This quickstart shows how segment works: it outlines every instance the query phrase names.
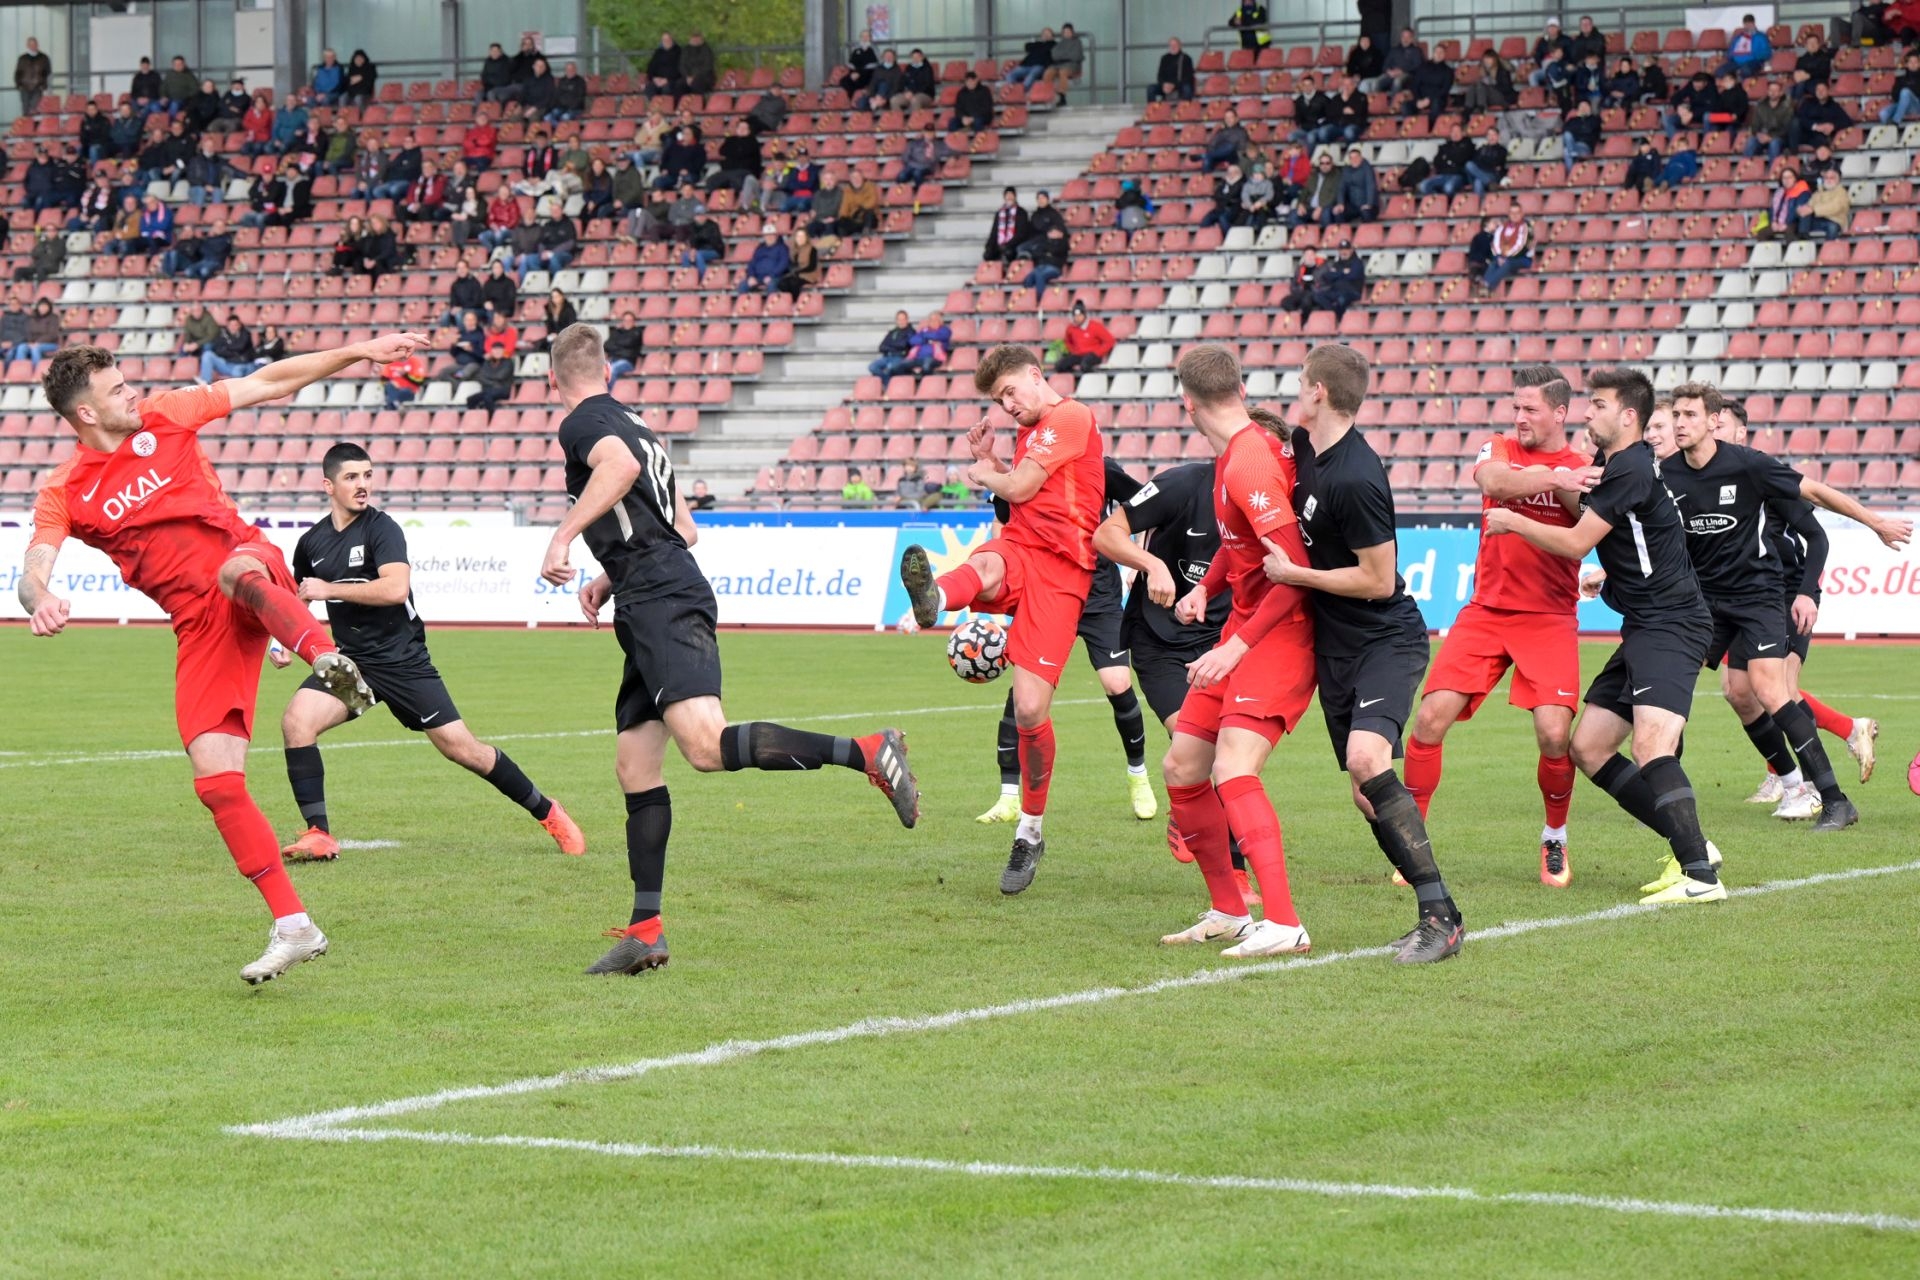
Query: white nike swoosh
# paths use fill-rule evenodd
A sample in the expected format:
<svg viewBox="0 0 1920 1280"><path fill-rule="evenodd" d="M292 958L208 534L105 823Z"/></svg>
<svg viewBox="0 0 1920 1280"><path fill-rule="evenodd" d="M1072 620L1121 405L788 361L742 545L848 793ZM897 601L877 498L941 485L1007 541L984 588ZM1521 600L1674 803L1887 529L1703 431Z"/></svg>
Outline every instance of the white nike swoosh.
<svg viewBox="0 0 1920 1280"><path fill-rule="evenodd" d="M1042 666L1055 666L1059 665L1043 658L1038 660Z"/></svg>
<svg viewBox="0 0 1920 1280"><path fill-rule="evenodd" d="M1252 698L1235 695L1235 703L1245 703L1258 701L1258 698Z"/></svg>
<svg viewBox="0 0 1920 1280"><path fill-rule="evenodd" d="M1121 651L1110 651L1109 656L1114 659L1125 657L1128 651L1123 650Z"/></svg>
<svg viewBox="0 0 1920 1280"><path fill-rule="evenodd" d="M1384 697L1370 700L1362 700L1356 705L1363 709L1384 701Z"/></svg>
<svg viewBox="0 0 1920 1280"><path fill-rule="evenodd" d="M97 478L94 487L82 495L82 502L88 502L92 500L103 480Z"/></svg>
<svg viewBox="0 0 1920 1280"><path fill-rule="evenodd" d="M1560 690L1556 690L1556 694L1559 696L1568 697L1575 696L1574 691Z"/></svg>
<svg viewBox="0 0 1920 1280"><path fill-rule="evenodd" d="M1651 689L1652 686L1645 686L1647 687L1634 688L1632 692L1635 697Z"/></svg>
<svg viewBox="0 0 1920 1280"><path fill-rule="evenodd" d="M1212 533L1217 533L1217 530L1196 530L1190 529L1186 531L1188 536L1193 537L1202 537L1207 536Z"/></svg>
<svg viewBox="0 0 1920 1280"><path fill-rule="evenodd" d="M431 715L421 718L421 723L424 724L429 723L441 713L437 711Z"/></svg>
<svg viewBox="0 0 1920 1280"><path fill-rule="evenodd" d="M1771 642L1770 644L1762 646L1756 646L1756 652L1764 653L1777 645Z"/></svg>

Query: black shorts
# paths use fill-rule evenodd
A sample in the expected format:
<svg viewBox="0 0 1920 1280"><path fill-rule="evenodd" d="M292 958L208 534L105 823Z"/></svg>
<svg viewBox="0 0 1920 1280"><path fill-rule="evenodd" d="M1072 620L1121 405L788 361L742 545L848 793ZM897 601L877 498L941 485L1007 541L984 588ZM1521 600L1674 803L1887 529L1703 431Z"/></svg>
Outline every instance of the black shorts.
<svg viewBox="0 0 1920 1280"><path fill-rule="evenodd" d="M1319 696L1331 743L1340 768L1346 769L1348 735L1357 730L1377 733L1391 742L1395 759L1403 754L1402 733L1411 715L1430 657L1430 647L1424 638L1417 642L1405 641L1377 645L1355 656L1316 655Z"/></svg>
<svg viewBox="0 0 1920 1280"><path fill-rule="evenodd" d="M1791 590L1785 598L1784 605L1787 611L1788 625L1787 652L1799 658L1803 665L1808 661L1812 636L1808 634L1800 634L1792 623L1792 604L1798 593Z"/></svg>
<svg viewBox="0 0 1920 1280"><path fill-rule="evenodd" d="M374 696L375 705L385 704L397 722L410 731L422 732L461 720L461 716L437 670L429 660L415 659L399 662L382 662L375 658L354 657L355 663ZM327 692L326 687L315 677L311 675L299 687Z"/></svg>
<svg viewBox="0 0 1920 1280"><path fill-rule="evenodd" d="M1716 628L1707 615L1696 618L1671 618L1649 625L1622 624L1621 643L1586 691L1585 703L1610 711L1631 723L1635 706L1653 706L1688 717L1701 668L1706 662L1710 645L1717 644Z"/></svg>
<svg viewBox="0 0 1920 1280"><path fill-rule="evenodd" d="M1131 651L1131 661L1142 692L1154 716L1164 724L1177 715L1189 691L1187 665L1205 654L1211 646L1171 649L1151 639L1134 645Z"/></svg>
<svg viewBox="0 0 1920 1280"><path fill-rule="evenodd" d="M1708 600L1713 629L1705 661L1706 668L1717 670L1723 659L1731 670L1745 670L1751 660L1784 659L1789 650L1789 636L1793 629L1790 616L1780 602L1761 598L1741 600Z"/></svg>
<svg viewBox="0 0 1920 1280"><path fill-rule="evenodd" d="M693 591L615 608L614 631L626 658L623 677L616 700L616 729L621 732L661 718L664 708L676 702L703 696L721 696L721 669L715 632L717 622L715 601L709 592Z"/></svg>
<svg viewBox="0 0 1920 1280"><path fill-rule="evenodd" d="M1123 609L1120 601L1097 596L1082 613L1077 634L1083 640L1090 663L1097 670L1126 666L1129 660L1128 651L1122 639Z"/></svg>

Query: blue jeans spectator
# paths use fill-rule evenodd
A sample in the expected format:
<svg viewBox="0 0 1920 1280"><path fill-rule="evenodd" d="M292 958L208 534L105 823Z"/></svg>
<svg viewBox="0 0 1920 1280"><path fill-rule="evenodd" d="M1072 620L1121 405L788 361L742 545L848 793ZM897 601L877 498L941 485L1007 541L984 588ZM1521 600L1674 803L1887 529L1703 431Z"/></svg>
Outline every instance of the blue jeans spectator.
<svg viewBox="0 0 1920 1280"><path fill-rule="evenodd" d="M240 216L239 221L241 225L257 228L265 228L268 214L258 211L250 211Z"/></svg>
<svg viewBox="0 0 1920 1280"><path fill-rule="evenodd" d="M903 164L897 176L896 182L907 183L917 186L930 180L932 176L932 170L909 166Z"/></svg>
<svg viewBox="0 0 1920 1280"><path fill-rule="evenodd" d="M481 245L490 249L498 248L507 244L511 237L511 229L496 229L491 228L480 231L475 237Z"/></svg>
<svg viewBox="0 0 1920 1280"><path fill-rule="evenodd" d="M516 259L516 273L522 280L530 270L544 270L551 275L563 270L571 259L569 254L563 251L522 254Z"/></svg>
<svg viewBox="0 0 1920 1280"><path fill-rule="evenodd" d="M218 262L203 259L182 265L176 273L180 277L206 281L219 272L224 266L224 262Z"/></svg>
<svg viewBox="0 0 1920 1280"><path fill-rule="evenodd" d="M379 182L370 188L367 199L401 199L405 197L412 184L406 181Z"/></svg>
<svg viewBox="0 0 1920 1280"><path fill-rule="evenodd" d="M1416 188L1419 195L1443 194L1450 197L1456 194L1465 186L1467 179L1464 174L1435 174L1421 181Z"/></svg>
<svg viewBox="0 0 1920 1280"><path fill-rule="evenodd" d="M736 295L743 295L752 289L757 288L770 295L777 289L778 283L777 277L757 278L749 276L743 276L738 283L736 290Z"/></svg>
<svg viewBox="0 0 1920 1280"><path fill-rule="evenodd" d="M547 113L544 118L545 122L551 125L580 119L580 113L556 109Z"/></svg>
<svg viewBox="0 0 1920 1280"><path fill-rule="evenodd" d="M1838 238L1844 233L1842 227L1833 220L1815 215L1808 214L1801 217L1796 221L1795 231L1798 236L1804 239L1828 240ZM15 358L20 358L16 349Z"/></svg>
<svg viewBox="0 0 1920 1280"><path fill-rule="evenodd" d="M397 385L389 382L385 388L385 408L391 410L400 408L416 399L419 393L417 389Z"/></svg>
<svg viewBox="0 0 1920 1280"><path fill-rule="evenodd" d="M1290 136L1290 141L1304 142L1310 149L1339 142L1349 144L1359 137L1360 131L1357 126L1329 123L1310 130L1295 130Z"/></svg>
<svg viewBox="0 0 1920 1280"><path fill-rule="evenodd" d="M658 148L632 150L627 153L636 168L646 168L658 164L662 155L662 150ZM468 166L472 167L471 159Z"/></svg>
<svg viewBox="0 0 1920 1280"><path fill-rule="evenodd" d="M225 201L223 188L216 186L195 186L189 188L189 201L196 206L203 206L210 202L218 204Z"/></svg>
<svg viewBox="0 0 1920 1280"><path fill-rule="evenodd" d="M1893 102L1881 110L1878 117L1879 121L1884 124L1902 124L1909 115L1920 115L1920 97L1916 97L1912 90L1902 87Z"/></svg>
<svg viewBox="0 0 1920 1280"><path fill-rule="evenodd" d="M1465 166L1465 176L1473 185L1476 195L1484 196L1489 190L1495 188L1500 184L1501 176L1482 168L1472 161L1468 161Z"/></svg>
<svg viewBox="0 0 1920 1280"><path fill-rule="evenodd" d="M229 361L221 358L209 349L202 352L199 374L199 381L204 384L211 384L216 378L235 378L248 376L257 368L253 361Z"/></svg>
<svg viewBox="0 0 1920 1280"><path fill-rule="evenodd" d="M1781 137L1772 137L1767 140L1765 144L1769 164L1777 161L1783 153L1785 146L1785 139ZM1757 155L1762 145L1760 134L1750 134L1743 149L1743 155L1749 159Z"/></svg>
<svg viewBox="0 0 1920 1280"><path fill-rule="evenodd" d="M1489 264L1483 277L1483 283L1488 290L1492 290L1514 274L1531 267L1533 260L1530 255L1522 254L1517 256L1507 257L1495 257Z"/></svg>
<svg viewBox="0 0 1920 1280"><path fill-rule="evenodd" d="M1063 268L1047 263L1037 263L1022 281L1022 287L1032 288L1037 296L1045 291L1048 285L1061 276Z"/></svg>
<svg viewBox="0 0 1920 1280"><path fill-rule="evenodd" d="M609 382L616 382L622 377L632 373L635 367L632 361L617 359L609 362Z"/></svg>
<svg viewBox="0 0 1920 1280"><path fill-rule="evenodd" d="M870 375L886 379L910 371L911 363L906 356L880 356L868 365Z"/></svg>
<svg viewBox="0 0 1920 1280"><path fill-rule="evenodd" d="M1008 84L1030 87L1042 77L1049 68L1024 65L1014 67L1005 73L1005 79Z"/></svg>
<svg viewBox="0 0 1920 1280"><path fill-rule="evenodd" d="M1215 169L1237 160L1238 154L1237 148L1229 146L1219 150L1210 148L1204 151L1201 158L1201 168L1203 173L1212 173Z"/></svg>
<svg viewBox="0 0 1920 1280"><path fill-rule="evenodd" d="M705 269L721 256L719 252L711 249L691 249L683 252L681 259L681 265L696 267L696 281L703 281Z"/></svg>
<svg viewBox="0 0 1920 1280"><path fill-rule="evenodd" d="M59 344L23 342L12 347L9 358L13 360L24 360L36 363L59 349Z"/></svg>
<svg viewBox="0 0 1920 1280"><path fill-rule="evenodd" d="M1591 156L1592 148L1587 144L1577 140L1569 133L1562 133L1563 149L1563 161L1569 174L1578 160Z"/></svg>

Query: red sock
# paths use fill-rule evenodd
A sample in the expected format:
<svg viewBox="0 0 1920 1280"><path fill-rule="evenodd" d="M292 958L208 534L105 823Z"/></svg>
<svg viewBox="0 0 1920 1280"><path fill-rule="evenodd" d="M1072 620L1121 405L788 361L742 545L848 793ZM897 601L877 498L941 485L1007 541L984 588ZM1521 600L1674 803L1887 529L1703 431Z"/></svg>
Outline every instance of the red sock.
<svg viewBox="0 0 1920 1280"><path fill-rule="evenodd" d="M232 597L235 603L250 613L262 628L310 665L321 655L335 650L326 627L296 595L273 583L267 575L255 569L241 574Z"/></svg>
<svg viewBox="0 0 1920 1280"><path fill-rule="evenodd" d="M1286 868L1281 825L1258 776L1240 776L1223 781L1216 788L1226 812L1229 828L1260 884L1265 918L1281 925L1297 926L1299 922L1290 894Z"/></svg>
<svg viewBox="0 0 1920 1280"><path fill-rule="evenodd" d="M275 918L300 913L305 909L284 868L272 827L247 792L243 773L225 772L195 779L194 790L209 811L238 869L261 893Z"/></svg>
<svg viewBox="0 0 1920 1280"><path fill-rule="evenodd" d="M973 605L983 585L979 573L969 564L963 564L958 568L936 578L936 586L943 592L945 600L944 609L951 611L965 610Z"/></svg>
<svg viewBox="0 0 1920 1280"><path fill-rule="evenodd" d="M1542 754L1537 769L1537 781L1543 798L1546 825L1553 828L1563 828L1567 822L1576 771L1570 756L1552 757Z"/></svg>
<svg viewBox="0 0 1920 1280"><path fill-rule="evenodd" d="M1405 787L1414 798L1422 818L1426 819L1432 796L1440 784L1443 764L1443 744L1428 744L1413 736L1409 736L1406 746L1403 775Z"/></svg>
<svg viewBox="0 0 1920 1280"><path fill-rule="evenodd" d="M1049 720L1034 728L1019 727L1017 731L1021 778L1021 812L1036 816L1044 813L1055 759L1055 737L1052 724Z"/></svg>
<svg viewBox="0 0 1920 1280"><path fill-rule="evenodd" d="M1213 909L1234 916L1247 916L1248 908L1232 873L1227 813L1210 781L1189 786L1167 786L1172 815L1206 882Z"/></svg>
<svg viewBox="0 0 1920 1280"><path fill-rule="evenodd" d="M1829 734L1843 739L1850 735L1853 729L1853 719L1817 700L1814 696L1803 691L1800 698L1812 713L1816 724L1819 729Z"/></svg>

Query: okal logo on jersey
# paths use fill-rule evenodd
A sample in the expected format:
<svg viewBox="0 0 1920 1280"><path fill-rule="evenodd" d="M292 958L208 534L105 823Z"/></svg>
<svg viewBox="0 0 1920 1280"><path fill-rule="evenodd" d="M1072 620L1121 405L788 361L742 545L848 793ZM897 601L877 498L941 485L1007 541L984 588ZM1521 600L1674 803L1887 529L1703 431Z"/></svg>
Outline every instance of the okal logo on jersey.
<svg viewBox="0 0 1920 1280"><path fill-rule="evenodd" d="M141 431L131 438L131 449L134 454L143 458L152 456L157 451L157 440L153 433L146 431Z"/></svg>
<svg viewBox="0 0 1920 1280"><path fill-rule="evenodd" d="M102 511L108 520L118 521L140 508L148 500L173 481L171 476L161 477L156 469L151 469L131 483L108 496L102 504Z"/></svg>

